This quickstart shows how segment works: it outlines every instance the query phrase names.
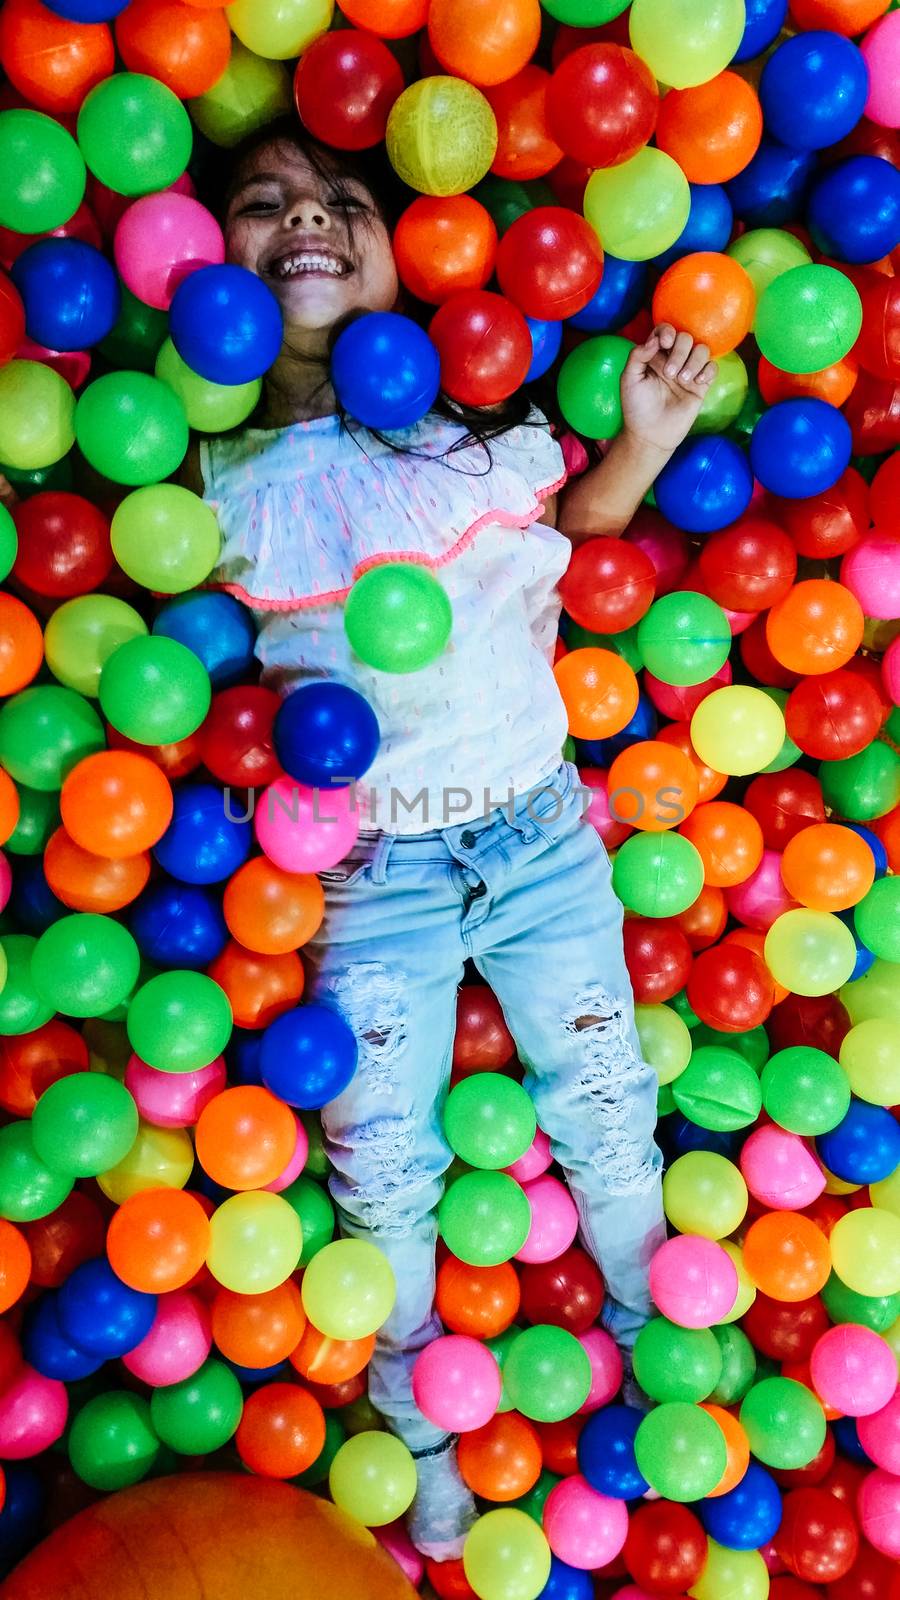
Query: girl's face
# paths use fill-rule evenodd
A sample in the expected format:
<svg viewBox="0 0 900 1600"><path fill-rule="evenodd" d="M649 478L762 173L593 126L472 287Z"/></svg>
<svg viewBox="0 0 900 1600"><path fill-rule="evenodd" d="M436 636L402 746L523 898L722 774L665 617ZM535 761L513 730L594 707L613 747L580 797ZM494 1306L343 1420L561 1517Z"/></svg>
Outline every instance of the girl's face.
<svg viewBox="0 0 900 1600"><path fill-rule="evenodd" d="M358 180L342 174L333 181L319 174L300 150L281 140L259 147L240 169L230 196L225 222L227 259L252 271L266 282L281 304L287 330L305 333L326 332L350 312L393 309L399 286L388 230L368 188Z"/></svg>

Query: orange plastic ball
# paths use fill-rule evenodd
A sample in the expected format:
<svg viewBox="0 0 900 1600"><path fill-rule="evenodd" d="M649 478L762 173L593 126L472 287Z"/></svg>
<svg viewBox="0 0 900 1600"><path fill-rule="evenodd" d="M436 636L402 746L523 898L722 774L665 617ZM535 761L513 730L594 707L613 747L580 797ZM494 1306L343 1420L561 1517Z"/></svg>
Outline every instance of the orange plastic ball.
<svg viewBox="0 0 900 1600"><path fill-rule="evenodd" d="M342 0L340 11L351 24L384 38L401 38L418 32L425 26L428 16L430 0Z"/></svg>
<svg viewBox="0 0 900 1600"><path fill-rule="evenodd" d="M720 1497L737 1486L746 1474L750 1458L749 1441L746 1432L736 1417L724 1407L709 1403L701 1403L701 1408L717 1422L725 1438L727 1455L727 1465L722 1477L714 1489L707 1493L708 1498Z"/></svg>
<svg viewBox="0 0 900 1600"><path fill-rule="evenodd" d="M307 1324L300 1341L290 1355L291 1364L309 1382L331 1386L345 1383L364 1371L370 1360L375 1346L375 1333L356 1340L340 1340L326 1336L311 1324Z"/></svg>
<svg viewBox="0 0 900 1600"><path fill-rule="evenodd" d="M267 955L283 955L299 948L310 940L321 925L324 913L324 891L318 878L313 874L290 873L278 867L264 855L249 861L236 872L227 885L223 899L223 910L227 926L236 940L248 950Z"/></svg>
<svg viewBox="0 0 900 1600"><path fill-rule="evenodd" d="M656 133L657 146L675 160L691 183L722 184L737 176L749 163L759 147L763 128L762 108L754 88L735 72L723 71L707 82L690 88L670 90L661 100Z"/></svg>
<svg viewBox="0 0 900 1600"><path fill-rule="evenodd" d="M86 851L112 859L131 857L149 849L160 840L173 815L173 799L169 780L155 762L145 756L120 751L106 750L85 758L76 765L63 784L60 799L61 819L70 837Z"/></svg>
<svg viewBox="0 0 900 1600"><path fill-rule="evenodd" d="M428 38L434 54L446 72L480 86L497 85L513 77L528 64L538 45L541 29L541 11L538 0L431 0L428 16Z"/></svg>
<svg viewBox="0 0 900 1600"><path fill-rule="evenodd" d="M268 955L258 954L231 940L208 969L208 973L222 988L231 1004L235 1026L250 1029L263 1029L278 1016L298 1003L304 989L304 973L300 958L293 952Z"/></svg>
<svg viewBox="0 0 900 1600"><path fill-rule="evenodd" d="M172 782L184 777L200 766L202 759L200 730L181 741L157 746L145 746L129 739L111 726L107 726L107 741L110 750L119 750L139 754L154 763Z"/></svg>
<svg viewBox="0 0 900 1600"><path fill-rule="evenodd" d="M29 1283L31 1272L31 1252L24 1234L10 1221L0 1218L0 1315L10 1309L23 1295Z"/></svg>
<svg viewBox="0 0 900 1600"><path fill-rule="evenodd" d="M450 1332L484 1339L496 1336L505 1331L514 1321L520 1305L520 1286L518 1277L511 1261L494 1266L472 1266L451 1256L441 1264L437 1274L436 1309L444 1325Z"/></svg>
<svg viewBox="0 0 900 1600"><path fill-rule="evenodd" d="M865 621L861 606L849 589L837 582L824 579L809 579L799 583L769 611L766 622L766 641L772 654L781 665L798 674L821 674L842 667L852 658L862 641Z"/></svg>
<svg viewBox="0 0 900 1600"><path fill-rule="evenodd" d="M802 905L819 911L840 912L856 905L868 892L874 882L875 860L865 841L851 829L838 824L826 823L803 829L787 843L782 857L781 874L787 892Z"/></svg>
<svg viewBox="0 0 900 1600"><path fill-rule="evenodd" d="M89 1055L87 1043L76 1029L57 1017L25 1035L0 1037L0 1107L16 1117L30 1117L37 1101L47 1088L64 1076L89 1070Z"/></svg>
<svg viewBox="0 0 900 1600"><path fill-rule="evenodd" d="M708 948L717 942L725 931L728 919L728 908L723 889L705 884L695 902L684 911L675 916L674 920L682 930L693 952Z"/></svg>
<svg viewBox="0 0 900 1600"><path fill-rule="evenodd" d="M0 62L13 85L32 106L52 114L77 112L88 92L115 70L115 52L111 30L104 24L83 24L60 16L36 0L7 0L0 16Z"/></svg>
<svg viewBox="0 0 900 1600"><path fill-rule="evenodd" d="M849 38L855 38L887 12L892 0L791 0L791 20L794 26L803 30L825 30L835 32Z"/></svg>
<svg viewBox="0 0 900 1600"><path fill-rule="evenodd" d="M563 151L551 136L548 126L546 103L550 74L539 66L529 65L507 81L486 90L486 96L497 120L498 144L491 171L498 176L523 181L534 180L550 172L563 158Z"/></svg>
<svg viewBox="0 0 900 1600"><path fill-rule="evenodd" d="M429 304L440 305L459 290L483 288L492 276L497 250L497 229L486 208L469 194L444 197L419 196L403 213L394 232L393 245L397 269L402 282L413 295Z"/></svg>
<svg viewBox="0 0 900 1600"><path fill-rule="evenodd" d="M152 861L148 852L112 860L85 850L71 838L64 826L55 831L45 847L43 866L48 885L56 896L71 910L107 914L120 910L137 899L149 880Z"/></svg>
<svg viewBox="0 0 900 1600"><path fill-rule="evenodd" d="M458 1463L461 1476L475 1495L495 1503L508 1503L527 1493L538 1480L542 1466L542 1452L539 1438L533 1424L515 1411L497 1414L486 1424L461 1436L458 1449Z"/></svg>
<svg viewBox="0 0 900 1600"><path fill-rule="evenodd" d="M679 832L695 846L703 860L705 882L724 889L742 883L756 870L762 859L764 844L762 829L756 818L742 807L730 802L716 801L697 807L681 826Z"/></svg>
<svg viewBox="0 0 900 1600"><path fill-rule="evenodd" d="M0 845L4 844L9 838L18 824L20 813L20 806L18 792L13 781L4 770L0 768Z"/></svg>
<svg viewBox="0 0 900 1600"><path fill-rule="evenodd" d="M118 1277L132 1288L147 1293L166 1293L187 1285L204 1264L209 1247L210 1230L207 1214L197 1198L184 1190L169 1188L143 1189L122 1202L110 1220L106 1244L110 1264Z"/></svg>
<svg viewBox="0 0 900 1600"><path fill-rule="evenodd" d="M217 1291L211 1307L213 1339L222 1355L229 1360L246 1367L262 1368L274 1365L288 1358L303 1338L307 1323L299 1288L293 1280L289 1279L277 1287L264 1293L242 1294L221 1287Z"/></svg>
<svg viewBox="0 0 900 1600"><path fill-rule="evenodd" d="M252 1084L226 1089L205 1106L196 1125L196 1156L207 1175L222 1187L238 1191L263 1188L281 1175L294 1153L297 1135L295 1118L289 1107L264 1088Z"/></svg>
<svg viewBox="0 0 900 1600"><path fill-rule="evenodd" d="M627 747L613 760L608 773L608 792L616 819L641 831L658 832L673 829L692 813L697 803L699 788L696 771L688 756L676 747L656 740L646 740Z"/></svg>
<svg viewBox="0 0 900 1600"><path fill-rule="evenodd" d="M792 374L775 367L764 357L760 358L757 374L757 382L764 400L770 405L789 399L806 396L820 399L837 407L843 406L855 386L859 375L859 365L849 354L836 363L817 372L806 374Z"/></svg>
<svg viewBox="0 0 900 1600"><path fill-rule="evenodd" d="M663 274L653 294L652 312L654 323L670 323L709 347L712 359L734 350L747 336L753 324L756 298L751 279L740 263L725 255L715 252L695 252L674 262Z"/></svg>
<svg viewBox="0 0 900 1600"><path fill-rule="evenodd" d="M29 607L12 595L0 592L0 695L6 696L14 694L28 685L39 671L43 658L43 636L39 622Z"/></svg>
<svg viewBox="0 0 900 1600"><path fill-rule="evenodd" d="M691 761L694 766L698 781L698 803L705 803L715 798L724 788L728 781L727 775L719 773L700 760L690 739L690 721L679 721L666 725L656 735L658 741L671 744L682 751Z"/></svg>
<svg viewBox="0 0 900 1600"><path fill-rule="evenodd" d="M325 1416L319 1401L299 1386L289 1383L272 1383L263 1386L247 1397L235 1438L238 1455L248 1470L262 1476L279 1479L293 1478L313 1465L325 1445Z"/></svg>
<svg viewBox="0 0 900 1600"><path fill-rule="evenodd" d="M744 1239L743 1256L746 1271L758 1289L774 1300L790 1303L806 1300L820 1291L829 1277L831 1262L829 1241L813 1221L801 1214L789 1211L766 1213L750 1226Z"/></svg>
<svg viewBox="0 0 900 1600"><path fill-rule="evenodd" d="M635 714L639 700L639 689L635 673L621 657L611 651L594 647L586 647L569 651L554 667L554 675L568 714L570 732L574 737L588 740L605 738L621 731Z"/></svg>
<svg viewBox="0 0 900 1600"><path fill-rule="evenodd" d="M131 0L116 20L115 30L117 47L127 68L132 72L146 74L161 81L182 100L205 94L225 72L231 56L232 36L225 12L217 8L186 8L181 0Z"/></svg>

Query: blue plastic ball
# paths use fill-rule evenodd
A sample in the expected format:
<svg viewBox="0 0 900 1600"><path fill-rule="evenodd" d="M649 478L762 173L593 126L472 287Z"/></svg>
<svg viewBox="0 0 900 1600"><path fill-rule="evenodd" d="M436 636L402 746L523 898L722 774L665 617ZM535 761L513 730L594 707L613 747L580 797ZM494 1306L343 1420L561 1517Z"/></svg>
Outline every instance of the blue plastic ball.
<svg viewBox="0 0 900 1600"><path fill-rule="evenodd" d="M203 267L185 277L176 291L169 312L170 333L178 354L194 372L211 382L228 385L244 384L263 376L280 354L283 337L282 311L274 295L260 278L243 267L226 264Z"/></svg>
<svg viewBox="0 0 900 1600"><path fill-rule="evenodd" d="M889 162L871 155L859 155L847 159L825 170L811 187L807 216L810 231L818 248L832 258L854 264L864 264L880 260L894 249L900 239L900 173Z"/></svg>
<svg viewBox="0 0 900 1600"><path fill-rule="evenodd" d="M636 743L654 739L658 728L658 714L649 696L641 692L637 708L631 719L620 732L603 740L583 742L582 747L592 764L605 769L623 750Z"/></svg>
<svg viewBox="0 0 900 1600"><path fill-rule="evenodd" d="M106 1258L96 1258L78 1266L59 1290L57 1312L61 1334L87 1353L106 1359L114 1359L134 1349L150 1330L156 1314L157 1296L132 1289L118 1278Z"/></svg>
<svg viewBox="0 0 900 1600"><path fill-rule="evenodd" d="M259 1063L263 1084L275 1096L297 1109L317 1109L331 1101L347 1087L356 1072L358 1049L355 1035L341 1014L325 1006L311 1003L296 1008L280 1016L265 1030L260 1048Z"/></svg>
<svg viewBox="0 0 900 1600"><path fill-rule="evenodd" d="M186 883L161 882L150 885L131 909L130 928L142 955L155 965L165 969L204 970L221 952L229 937L219 898L201 887Z"/></svg>
<svg viewBox="0 0 900 1600"><path fill-rule="evenodd" d="M678 1111L666 1118L666 1144L671 1153L672 1159L696 1151L708 1152L723 1156L730 1160L734 1158L737 1150L736 1135L726 1132L703 1128L684 1117Z"/></svg>
<svg viewBox="0 0 900 1600"><path fill-rule="evenodd" d="M849 466L852 450L851 428L841 412L827 402L814 398L795 398L775 404L762 414L754 428L750 444L750 459L755 476L770 493L789 498L809 498L830 488Z"/></svg>
<svg viewBox="0 0 900 1600"><path fill-rule="evenodd" d="M734 1488L719 1496L701 1501L697 1509L707 1534L719 1544L734 1550L757 1550L773 1539L780 1525L782 1514L781 1492L774 1478L757 1462L751 1461L743 1478Z"/></svg>
<svg viewBox="0 0 900 1600"><path fill-rule="evenodd" d="M764 137L754 157L744 170L727 184L726 188L735 213L750 229L764 226L779 227L795 219L805 200L816 166L816 157L813 151L790 148L773 139Z"/></svg>
<svg viewBox="0 0 900 1600"><path fill-rule="evenodd" d="M526 317L526 321L532 338L533 358L525 379L526 383L535 381L541 377L551 368L559 353L562 342L563 323L556 321L544 321Z"/></svg>
<svg viewBox="0 0 900 1600"><path fill-rule="evenodd" d="M78 1381L95 1373L104 1363L104 1356L86 1352L63 1334L58 1317L58 1295L47 1293L29 1310L25 1321L22 1347L25 1360L43 1376L66 1382Z"/></svg>
<svg viewBox="0 0 900 1600"><path fill-rule="evenodd" d="M198 591L179 596L168 602L160 611L153 624L152 632L183 644L201 660L215 688L225 687L244 678L252 665L256 633L251 612L230 594Z"/></svg>
<svg viewBox="0 0 900 1600"><path fill-rule="evenodd" d="M154 855L165 871L180 882L194 884L211 884L225 881L247 860L253 844L253 831L251 821L233 820L228 811L228 796L214 784L191 784L175 790L173 817L165 833L154 848ZM243 814L235 805L233 814L239 817Z"/></svg>
<svg viewBox="0 0 900 1600"><path fill-rule="evenodd" d="M746 20L744 33L737 51L733 59L738 62L749 60L761 54L780 34L787 15L788 0L746 0Z"/></svg>
<svg viewBox="0 0 900 1600"><path fill-rule="evenodd" d="M58 351L77 351L92 347L109 334L118 318L121 304L121 290L115 270L98 249L82 240L52 237L40 240L22 252L11 269L11 275L25 305L27 337L44 346Z"/></svg>
<svg viewBox="0 0 900 1600"><path fill-rule="evenodd" d="M853 971L847 981L852 982L863 976L874 964L876 958L873 952L866 947L856 934L852 909L836 913L838 917L850 930L853 935L856 948L856 959Z"/></svg>
<svg viewBox="0 0 900 1600"><path fill-rule="evenodd" d="M688 220L682 233L670 248L655 258L655 264L662 270L685 255L696 252L722 252L730 241L734 223L734 212L725 186L715 184L707 185L691 184L690 189L690 210Z"/></svg>
<svg viewBox="0 0 900 1600"><path fill-rule="evenodd" d="M875 875L876 879L883 877L888 871L888 858L886 849L882 841L872 830L861 824L855 823L844 823L843 824L860 837L871 851L875 862Z"/></svg>
<svg viewBox="0 0 900 1600"><path fill-rule="evenodd" d="M364 426L383 432L406 428L420 421L434 404L440 385L440 359L436 348L425 331L408 317L391 312L370 312L358 318L341 332L332 350L331 379L341 408Z"/></svg>
<svg viewBox="0 0 900 1600"><path fill-rule="evenodd" d="M262 1079L260 1067L260 1054L263 1035L263 1030L248 1030L235 1027L225 1051L228 1070L229 1083L242 1086L262 1086Z"/></svg>
<svg viewBox="0 0 900 1600"><path fill-rule="evenodd" d="M53 892L47 882L41 858L20 858L16 862L9 908L16 921L24 932L38 935L62 917L70 914L70 910Z"/></svg>
<svg viewBox="0 0 900 1600"><path fill-rule="evenodd" d="M753 477L744 452L739 445L723 435L710 435L686 439L678 448L655 482L655 495L658 508L664 517L686 532L698 534L716 531L733 523L748 508L753 492Z"/></svg>
<svg viewBox="0 0 900 1600"><path fill-rule="evenodd" d="M264 1368L253 1368L239 1365L227 1359L225 1363L237 1377L242 1386L254 1388L262 1384L292 1377L293 1371L285 1360Z"/></svg>
<svg viewBox="0 0 900 1600"><path fill-rule="evenodd" d="M877 1182L889 1177L900 1164L900 1128L889 1109L854 1099L842 1121L833 1129L817 1138L816 1147L824 1165L843 1181L863 1185Z"/></svg>
<svg viewBox="0 0 900 1600"><path fill-rule="evenodd" d="M86 23L99 23L109 21L119 15L131 0L43 0L48 9L68 20Z"/></svg>
<svg viewBox="0 0 900 1600"><path fill-rule="evenodd" d="M39 1537L45 1504L45 1490L36 1469L27 1464L7 1461L4 1465L6 1480L6 1497L0 1513L0 1577L36 1542Z"/></svg>
<svg viewBox="0 0 900 1600"><path fill-rule="evenodd" d="M552 1555L550 1575L545 1586L541 1591L538 1600L593 1600L595 1590L591 1574L587 1571L573 1567Z"/></svg>
<svg viewBox="0 0 900 1600"><path fill-rule="evenodd" d="M863 113L869 89L868 71L862 53L850 40L830 31L812 30L798 34L779 45L766 62L761 76L759 92L767 131L772 137L795 149L819 149L837 142L850 133Z"/></svg>
<svg viewBox="0 0 900 1600"><path fill-rule="evenodd" d="M648 282L649 270L647 263L626 261L605 253L602 280L593 297L581 311L566 320L568 325L582 331L599 332L618 329L632 319L643 303Z"/></svg>
<svg viewBox="0 0 900 1600"><path fill-rule="evenodd" d="M634 1407L617 1404L608 1406L591 1414L581 1433L578 1443L578 1461L582 1474L593 1489L612 1498L626 1500L640 1498L650 1486L637 1468L634 1446L635 1437L644 1416Z"/></svg>
<svg viewBox="0 0 900 1600"><path fill-rule="evenodd" d="M380 742L380 730L374 710L359 692L341 683L325 680L301 686L283 701L275 717L273 735L277 757L285 772L300 783L312 788L345 788L369 769L377 754Z"/></svg>
<svg viewBox="0 0 900 1600"><path fill-rule="evenodd" d="M837 1418L830 1424L839 1453L863 1465L869 1466L874 1464L859 1439L857 1423L855 1418L845 1416Z"/></svg>

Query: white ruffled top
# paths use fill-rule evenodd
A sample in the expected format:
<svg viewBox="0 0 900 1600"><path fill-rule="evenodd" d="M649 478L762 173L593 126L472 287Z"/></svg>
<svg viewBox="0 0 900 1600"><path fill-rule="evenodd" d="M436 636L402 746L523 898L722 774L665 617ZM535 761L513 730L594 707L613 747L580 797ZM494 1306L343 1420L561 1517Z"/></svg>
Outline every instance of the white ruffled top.
<svg viewBox="0 0 900 1600"><path fill-rule="evenodd" d="M327 678L347 683L367 698L380 722L381 748L358 792L363 831L417 833L477 818L537 783L558 767L567 720L551 669L560 607L557 586L571 553L568 541L538 519L546 498L566 482L563 455L540 412L487 445L457 448L465 430L434 414L394 438L401 451L333 415L275 430L251 429L200 445L206 499L217 513L222 535L222 554L209 582L237 596L254 611L264 681L285 694L309 680ZM442 657L418 672L399 676L370 668L351 651L343 625L343 603L354 581L373 565L415 561L431 568L447 590L453 613L452 637Z"/></svg>

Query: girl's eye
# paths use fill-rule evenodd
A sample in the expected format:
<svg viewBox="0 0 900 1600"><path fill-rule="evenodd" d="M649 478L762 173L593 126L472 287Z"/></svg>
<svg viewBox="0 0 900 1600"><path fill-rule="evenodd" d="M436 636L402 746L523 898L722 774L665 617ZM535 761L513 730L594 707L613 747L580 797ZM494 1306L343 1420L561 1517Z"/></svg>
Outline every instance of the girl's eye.
<svg viewBox="0 0 900 1600"><path fill-rule="evenodd" d="M334 209L345 210L369 210L366 202L359 198L351 196L335 196L328 200L329 206Z"/></svg>
<svg viewBox="0 0 900 1600"><path fill-rule="evenodd" d="M238 216L271 215L279 209L278 203L273 200L258 199L247 203L239 209Z"/></svg>

